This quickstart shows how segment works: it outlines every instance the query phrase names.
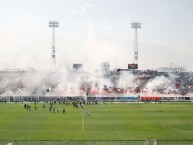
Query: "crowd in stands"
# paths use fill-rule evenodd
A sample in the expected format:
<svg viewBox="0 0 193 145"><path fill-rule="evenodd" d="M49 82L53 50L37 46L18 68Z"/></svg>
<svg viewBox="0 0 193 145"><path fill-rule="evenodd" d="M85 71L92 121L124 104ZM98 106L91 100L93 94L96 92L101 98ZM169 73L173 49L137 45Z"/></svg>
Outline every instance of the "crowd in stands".
<svg viewBox="0 0 193 145"><path fill-rule="evenodd" d="M169 78L169 74L165 73L159 73L156 71L152 72L148 71L146 72L142 72L138 73L134 72L135 77L135 81L138 82L137 85L122 87L117 86L115 82L119 79L119 75L116 79L115 74L110 74L112 75L108 76L114 85L108 86L109 85L104 85L99 87L94 85L88 85L90 84L84 85L77 89L78 88L68 87L62 87L55 86L51 86L49 89L45 88L39 88L35 88L35 92L31 92L31 96L43 95L48 96L56 95L67 96L85 96L83 95L90 96L111 96L115 97L120 96L130 96L138 94L151 95L151 94L168 95L179 95L183 96L193 94L193 73L189 72L182 72L175 74L176 78L172 80L172 83L170 88L160 87L152 89L147 88L147 83L154 79L156 77L163 76ZM20 83L16 85L12 84L6 88L0 88L0 95L3 96L14 96L16 92L21 94L21 96L25 95L25 85L20 82ZM36 90L41 91L41 93L43 94L37 94L40 92L36 92ZM127 78L125 78L125 81L127 81ZM5 94L7 93L6 92L12 92L10 93ZM52 97L49 98L52 99ZM21 93L24 92L23 94Z"/></svg>

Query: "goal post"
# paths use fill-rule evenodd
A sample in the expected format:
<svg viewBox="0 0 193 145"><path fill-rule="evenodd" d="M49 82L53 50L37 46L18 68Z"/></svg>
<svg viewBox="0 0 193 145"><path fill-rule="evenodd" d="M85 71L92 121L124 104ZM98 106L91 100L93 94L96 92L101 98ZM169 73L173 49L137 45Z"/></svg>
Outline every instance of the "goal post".
<svg viewBox="0 0 193 145"><path fill-rule="evenodd" d="M145 141L145 145L157 145L157 143L156 139L146 139Z"/></svg>

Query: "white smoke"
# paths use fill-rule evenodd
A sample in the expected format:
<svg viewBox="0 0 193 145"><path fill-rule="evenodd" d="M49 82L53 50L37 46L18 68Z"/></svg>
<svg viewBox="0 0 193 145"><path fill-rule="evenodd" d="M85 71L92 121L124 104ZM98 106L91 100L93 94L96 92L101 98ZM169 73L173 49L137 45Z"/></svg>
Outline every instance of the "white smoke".
<svg viewBox="0 0 193 145"><path fill-rule="evenodd" d="M104 71L100 70L102 68L88 68L82 68L78 70L74 70L66 68L62 68L55 72L49 71L36 71L28 72L28 71L14 75L15 72L9 72L4 75L0 77L0 81L1 95L8 96L16 95L21 96L29 95L48 96L57 96L84 95L93 88L98 89L103 89L105 85L106 86L111 87L113 86L111 79L103 76Z"/></svg>
<svg viewBox="0 0 193 145"><path fill-rule="evenodd" d="M174 80L175 76L166 77L164 76L159 76L155 77L152 81L151 79L146 85L146 88L149 92L150 94L155 93L168 93L174 90L175 88Z"/></svg>
<svg viewBox="0 0 193 145"><path fill-rule="evenodd" d="M86 68L82 67L81 69L75 70L67 68L59 68L56 72L50 71L27 71L18 73L14 72L7 72L1 73L0 78L0 96L30 96L28 95L36 96L85 96L93 92L97 92L96 96L97 95L102 96L105 91L108 92L108 95L115 95L114 89L122 90L127 91L126 94L130 95L134 93L136 88L140 88L142 90L148 91L149 94L168 94L177 91L175 86L177 77L176 75L169 74L169 76L158 76L154 78L150 79L140 79L135 75L131 72L120 72L120 74L110 71L106 73L103 69L99 68ZM118 91L119 94L122 91Z"/></svg>
<svg viewBox="0 0 193 145"><path fill-rule="evenodd" d="M117 87L120 88L129 88L127 87L133 88L137 87L139 85L139 81L137 81L136 76L135 76L130 72L122 72L120 75L120 76L117 83Z"/></svg>

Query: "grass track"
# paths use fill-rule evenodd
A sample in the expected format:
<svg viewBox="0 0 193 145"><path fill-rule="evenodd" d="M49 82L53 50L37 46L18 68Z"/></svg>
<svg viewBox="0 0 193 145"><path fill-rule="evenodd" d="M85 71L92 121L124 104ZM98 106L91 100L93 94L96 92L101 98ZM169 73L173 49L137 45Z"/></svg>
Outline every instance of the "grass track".
<svg viewBox="0 0 193 145"><path fill-rule="evenodd" d="M37 110L34 110L34 104L31 104L32 108L31 111L25 110L22 103L0 103L0 140L143 140L147 138L154 138L162 140L189 140L193 139L193 103L164 103L160 104L148 103L137 103L121 104L117 103L111 104L102 104L87 106L91 113L91 116L84 115L85 126L85 131L82 131L82 109L75 109L71 106L65 106L67 114L61 113L62 109L62 105L57 104L60 110L60 113L52 113L48 111L49 104L46 104L46 109L44 110L41 103L37 104Z"/></svg>

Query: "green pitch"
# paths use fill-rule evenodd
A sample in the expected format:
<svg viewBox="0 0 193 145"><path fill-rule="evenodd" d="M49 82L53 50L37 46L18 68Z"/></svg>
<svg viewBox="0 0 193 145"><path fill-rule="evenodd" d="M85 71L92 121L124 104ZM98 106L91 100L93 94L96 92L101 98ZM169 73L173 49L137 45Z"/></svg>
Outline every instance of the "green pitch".
<svg viewBox="0 0 193 145"><path fill-rule="evenodd" d="M37 110L35 110L34 104L30 102L31 107L31 111L24 109L24 105L21 103L0 103L0 140L143 140L147 138L153 138L167 140L189 140L193 138L193 103L160 103L162 104L154 103L128 103L123 104L115 103L92 105L88 105L85 107L91 112L89 117L85 112L83 116L81 107L77 109L73 108L73 106L65 106L66 114L62 113L63 105L55 104L55 112L49 112L49 104L45 104L47 108L43 109L43 104L39 103L37 105ZM59 109L59 114L57 111L57 106ZM83 124L84 126L84 132L83 129Z"/></svg>

